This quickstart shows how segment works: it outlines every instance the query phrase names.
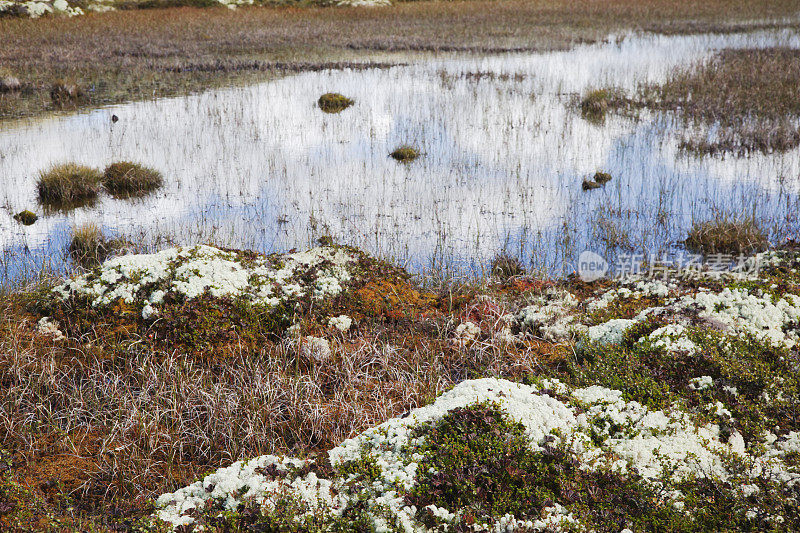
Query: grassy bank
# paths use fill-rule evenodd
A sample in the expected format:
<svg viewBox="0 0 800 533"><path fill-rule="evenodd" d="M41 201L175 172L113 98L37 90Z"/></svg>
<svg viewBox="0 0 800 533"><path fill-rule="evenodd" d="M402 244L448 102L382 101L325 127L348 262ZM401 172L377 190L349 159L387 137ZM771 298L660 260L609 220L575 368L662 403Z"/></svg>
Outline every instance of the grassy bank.
<svg viewBox="0 0 800 533"><path fill-rule="evenodd" d="M39 114L55 108L69 106L73 102L54 102L50 94L59 79L79 86L85 98L73 105L96 105L185 93L211 87L264 80L291 71L333 67L355 61L401 61L406 52L461 50L467 51L536 50L562 49L578 43L595 41L617 31L638 30L667 33L735 31L750 28L796 25L797 5L793 2L722 0L676 4L667 0L569 1L480 0L465 2L412 2L377 8L254 7L231 10L220 8L189 8L130 10L68 18L55 17L32 20L13 18L0 18L3 46L0 50L0 67L21 82L21 90L0 94L0 118Z"/></svg>
<svg viewBox="0 0 800 533"><path fill-rule="evenodd" d="M800 53L794 49L777 47L762 49L733 49L720 51L710 59L688 68L676 69L663 84L642 86L635 95L627 96L621 91L609 88L596 90L584 96L580 104L584 118L601 122L609 110L629 112L644 108L672 112L693 132L680 142L681 149L699 155L733 153L741 156L752 152L771 153L792 150L800 144L800 131L796 126L800 113L800 106L795 96L795 88L800 78Z"/></svg>

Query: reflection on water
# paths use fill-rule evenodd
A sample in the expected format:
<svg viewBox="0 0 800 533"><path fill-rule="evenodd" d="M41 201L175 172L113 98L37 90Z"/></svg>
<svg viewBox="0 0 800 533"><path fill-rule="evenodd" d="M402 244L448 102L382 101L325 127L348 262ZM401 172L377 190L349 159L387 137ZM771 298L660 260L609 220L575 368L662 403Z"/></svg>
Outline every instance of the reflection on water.
<svg viewBox="0 0 800 533"><path fill-rule="evenodd" d="M684 235L693 217L705 217L715 208L755 214L770 225L776 238L797 230L800 151L743 158L693 158L678 151L682 128L668 116L646 113L637 120L610 116L603 126L588 123L572 108L575 97L593 88L613 86L633 91L638 83L662 81L674 67L695 62L724 47L800 46L799 34L783 31L742 35L672 37L637 36L556 53L450 57L381 70L309 72L255 86L214 91L192 96L121 105L68 116L0 124L0 239L7 271L38 257L63 261L65 239L73 225L96 220L113 233L147 243L165 236L176 242L211 241L223 245L273 252L307 245L321 233L421 269L434 263L464 266L477 266L504 248L558 271L571 271L575 255L587 248L606 254L629 247L654 253L672 245ZM116 160L135 160L163 171L168 185L151 197L132 202L105 197L93 207L47 216L29 228L13 222L12 215L25 208L37 210L35 182L38 172L52 163L70 161L102 167ZM335 91L355 99L356 105L339 114L324 114L314 105L320 94ZM424 155L412 164L402 165L387 156L395 147L409 143L418 146ZM583 193L580 182L598 169L612 173L613 180L602 189Z"/></svg>

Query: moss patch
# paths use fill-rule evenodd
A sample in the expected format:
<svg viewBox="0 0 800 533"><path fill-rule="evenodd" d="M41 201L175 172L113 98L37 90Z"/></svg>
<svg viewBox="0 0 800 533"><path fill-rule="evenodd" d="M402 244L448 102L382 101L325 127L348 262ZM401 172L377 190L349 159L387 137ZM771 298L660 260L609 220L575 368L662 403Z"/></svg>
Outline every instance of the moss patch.
<svg viewBox="0 0 800 533"><path fill-rule="evenodd" d="M318 105L321 110L327 113L338 113L346 109L354 104L354 100L337 93L326 93L319 97L318 101Z"/></svg>
<svg viewBox="0 0 800 533"><path fill-rule="evenodd" d="M408 145L404 145L397 148L389 154L394 159L403 163L409 163L417 159L420 155L420 151L416 148L412 146Z"/></svg>
<svg viewBox="0 0 800 533"><path fill-rule="evenodd" d="M38 216L34 213L28 210L25 210L18 213L13 216L14 220L24 225L28 226L34 224L38 220Z"/></svg>

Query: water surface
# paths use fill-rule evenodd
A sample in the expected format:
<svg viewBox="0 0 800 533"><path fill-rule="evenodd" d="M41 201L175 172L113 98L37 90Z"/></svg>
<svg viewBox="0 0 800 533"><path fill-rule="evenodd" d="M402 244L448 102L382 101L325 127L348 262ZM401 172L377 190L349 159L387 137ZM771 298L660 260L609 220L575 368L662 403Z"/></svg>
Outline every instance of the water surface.
<svg viewBox="0 0 800 533"><path fill-rule="evenodd" d="M705 218L717 209L755 215L769 227L775 240L799 233L800 149L781 154L698 158L683 153L677 148L686 128L669 114L644 113L637 119L609 115L604 124L589 123L575 108L575 98L591 89L612 86L633 92L638 84L664 81L672 69L702 60L722 48L785 46L800 48L800 36L794 31L668 37L647 35L621 37L559 53L447 56L386 69L307 72L258 85L103 108L64 116L0 123L0 246L5 251L0 276L13 276L24 265L46 261L63 268L66 241L73 225L97 221L109 232L155 248L169 243L207 242L267 252L307 246L322 233L421 271L435 264L477 270L502 249L556 273L572 271L576 255L588 248L610 257L621 251L658 252L674 247L694 220ZM29 228L16 223L11 215L26 208L42 213L36 202L36 176L52 163L71 161L101 167L118 160L135 160L164 172L167 187L143 200L116 200L104 195L95 206L45 216ZM320 94L334 91L355 99L356 105L336 115L324 114L314 105ZM387 157L400 144L418 145L424 156L407 166ZM599 169L611 173L614 179L602 189L583 192L580 183Z"/></svg>

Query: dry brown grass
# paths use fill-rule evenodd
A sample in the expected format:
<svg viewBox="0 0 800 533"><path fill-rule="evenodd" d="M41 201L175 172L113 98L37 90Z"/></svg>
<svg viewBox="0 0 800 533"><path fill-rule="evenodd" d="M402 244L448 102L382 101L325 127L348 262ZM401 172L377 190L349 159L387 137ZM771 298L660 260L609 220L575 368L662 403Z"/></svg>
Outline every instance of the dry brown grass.
<svg viewBox="0 0 800 533"><path fill-rule="evenodd" d="M564 48L580 42L594 41L612 32L628 28L665 32L724 31L788 23L775 21L798 14L797 4L792 0L719 0L677 3L671 0L478 0L467 2L409 2L386 8L244 8L239 10L180 8L125 11L72 18L52 18L39 20L1 19L0 63L25 82L26 91L0 95L0 118L39 113L51 107L48 90L57 78L72 78L85 87L92 87L91 104L98 104L186 92L210 86L267 79L291 68L313 68L328 62L391 58L379 52L462 50L538 50Z"/></svg>
<svg viewBox="0 0 800 533"><path fill-rule="evenodd" d="M97 169L74 163L67 163L54 165L40 174L37 184L38 200L45 206L64 209L74 208L95 200L100 188L101 174Z"/></svg>
<svg viewBox="0 0 800 533"><path fill-rule="evenodd" d="M786 48L725 50L697 68L678 70L665 84L644 89L641 103L650 107L679 112L681 117L707 125L720 124L720 130L712 139L701 133L699 137L682 141L682 148L702 155L723 152L745 153L755 151L767 153L792 149L800 145L800 131L794 124L800 116L800 100L797 96L797 88L800 83L800 51Z"/></svg>
<svg viewBox="0 0 800 533"><path fill-rule="evenodd" d="M192 358L181 352L152 350L143 339L114 340L119 336L98 323L95 329L79 337L57 340L34 330L39 316L28 308L31 291L6 296L0 304L0 448L12 453L14 478L23 480L57 511L71 497L74 517L110 528L114 511L121 519L150 512L145 500L189 483L204 472L238 459L268 453L305 454L326 449L352 435L427 402L454 383L478 374L519 379L560 358L557 347L532 340L509 345L493 336L504 324L502 317L512 309L493 299L468 297L454 307L453 321L448 317L362 320L357 333L328 335L333 354L325 363L304 359L298 337L262 343L256 351L243 348L218 361ZM484 333L468 346L453 342L455 325L466 318L478 324Z"/></svg>
<svg viewBox="0 0 800 533"><path fill-rule="evenodd" d="M686 247L692 251L705 254L750 254L768 249L769 243L764 232L752 217L746 217L736 218L723 215L719 215L712 220L696 223L692 227L685 242Z"/></svg>

